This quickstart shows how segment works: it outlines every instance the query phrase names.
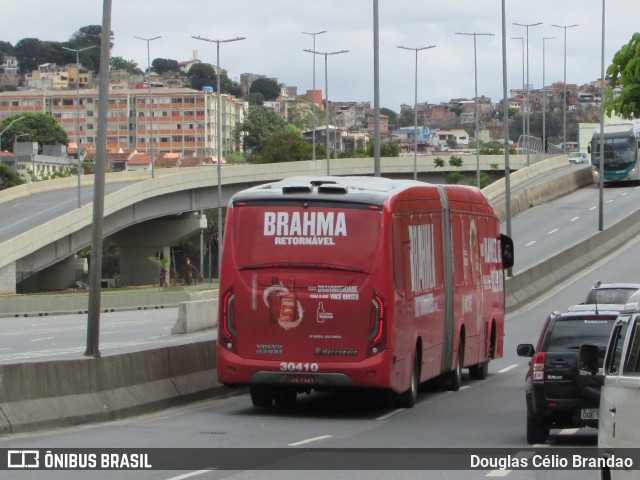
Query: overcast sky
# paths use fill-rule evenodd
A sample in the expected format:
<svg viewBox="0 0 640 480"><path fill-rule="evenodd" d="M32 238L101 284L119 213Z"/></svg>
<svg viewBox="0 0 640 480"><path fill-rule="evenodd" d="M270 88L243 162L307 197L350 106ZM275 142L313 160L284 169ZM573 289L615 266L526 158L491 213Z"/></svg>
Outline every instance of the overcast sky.
<svg viewBox="0 0 640 480"><path fill-rule="evenodd" d="M239 80L240 74L249 72L277 78L279 82L298 87L300 95L312 87L313 54L302 51L313 47L313 37L301 32L327 31L316 37L316 51L328 52L345 50L349 52L328 57L329 100L337 101L373 101L373 0L224 0L183 0L178 2L165 0L113 0L111 27L116 39L112 55L135 61L142 70L147 66L146 42L134 37L163 37L150 43L151 59L159 57L183 61L191 59L195 53L201 61L216 64L216 44L197 40L193 36L215 39L246 37L243 41L221 45L220 63L231 79ZM414 101L415 53L397 48L400 44L411 48L436 46L418 53L418 102L444 103L452 98L474 97L474 58L473 37L455 33L491 33L495 36L477 36L478 94L489 96L495 103L502 98L501 0L379 0L380 46L380 105L398 111L402 103L412 105ZM512 24L544 23L529 28L529 83L535 88L542 88L543 60L543 37L557 37L546 41L546 84L563 80L564 30L551 25L580 25L566 30L567 82L582 85L600 76L602 0L506 0L508 88L520 88L523 83L522 41L510 37L526 37L527 28ZM102 24L102 0L62 0L56 3L37 0L3 1L0 39L14 44L23 38L34 37L44 41L66 41L82 26ZM638 29L639 0L609 0L606 5L605 63L609 65L614 54ZM325 90L324 56L316 56L316 87Z"/></svg>

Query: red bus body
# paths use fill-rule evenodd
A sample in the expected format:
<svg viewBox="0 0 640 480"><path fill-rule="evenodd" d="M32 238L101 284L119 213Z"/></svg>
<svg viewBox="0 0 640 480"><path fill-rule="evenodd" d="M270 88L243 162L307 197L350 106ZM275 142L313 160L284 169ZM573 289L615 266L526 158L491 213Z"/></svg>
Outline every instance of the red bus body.
<svg viewBox="0 0 640 480"><path fill-rule="evenodd" d="M441 186L419 182L365 177L297 177L239 192L232 198L227 213L221 270L217 359L218 381L229 386L251 386L259 400L253 404L268 404L277 392L346 387L370 387L390 390L399 394L415 389L417 383L445 374L459 376L462 366L469 367L473 378L485 378L489 360L503 355L504 319L504 281L500 224L493 208L479 189L463 186Z"/></svg>

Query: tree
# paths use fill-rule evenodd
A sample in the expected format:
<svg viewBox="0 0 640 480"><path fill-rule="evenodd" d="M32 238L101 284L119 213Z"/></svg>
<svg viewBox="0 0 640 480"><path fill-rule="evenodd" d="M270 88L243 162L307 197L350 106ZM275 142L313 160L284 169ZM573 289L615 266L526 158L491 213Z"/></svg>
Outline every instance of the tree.
<svg viewBox="0 0 640 480"><path fill-rule="evenodd" d="M165 59L161 58L157 58L152 61L152 68L158 75L162 75L164 73L169 72L173 72L180 73L180 68L178 60Z"/></svg>
<svg viewBox="0 0 640 480"><path fill-rule="evenodd" d="M280 96L280 87L276 81L272 79L264 78L258 78L252 82L250 89L250 93L261 93L266 101L275 100Z"/></svg>
<svg viewBox="0 0 640 480"><path fill-rule="evenodd" d="M399 115L398 119L398 123L400 127L405 127L414 126L415 115L414 114L414 109L406 109Z"/></svg>
<svg viewBox="0 0 640 480"><path fill-rule="evenodd" d="M609 117L614 111L624 118L631 119L640 118L640 33L634 33L630 41L619 50L614 56L612 65L607 69L607 73L611 78L611 90L606 97L605 109ZM619 95L614 95L613 90L618 84L623 88Z"/></svg>
<svg viewBox="0 0 640 480"><path fill-rule="evenodd" d="M19 185L23 183L19 175L14 172L10 167L4 164L0 164L0 190L2 190L15 186Z"/></svg>
<svg viewBox="0 0 640 480"><path fill-rule="evenodd" d="M99 74L100 66L100 59L102 32L102 25L89 25L81 28L72 35L68 43L68 48L80 49L95 45L96 48L91 48L80 53L80 62L84 67ZM111 32L111 39L113 39L113 32ZM113 47L113 42L110 42L110 46ZM66 52L72 55L75 55L71 52ZM75 58L71 61L75 62Z"/></svg>
<svg viewBox="0 0 640 480"><path fill-rule="evenodd" d="M242 124L241 129L244 134L244 150L250 150L254 153L260 153L268 137L272 134L284 128L285 122L277 113L272 110L265 107L257 106L251 106Z"/></svg>
<svg viewBox="0 0 640 480"><path fill-rule="evenodd" d="M217 77L215 68L209 64L195 63L186 74L190 81L191 87L197 90L202 90L203 87L208 86L212 87L215 92L217 88ZM239 84L231 81L225 73L221 73L220 78L221 92L238 97L242 97L242 90Z"/></svg>
<svg viewBox="0 0 640 480"><path fill-rule="evenodd" d="M26 113L9 116L0 124L0 131L7 129L2 137L3 143L0 147L6 150L12 151L13 147L13 137L19 135L25 135L25 141L38 142L40 151L43 145L67 145L68 138L63 128L57 124L54 118L43 113ZM12 122L20 117L24 117L20 120L15 122L9 127Z"/></svg>
<svg viewBox="0 0 640 480"><path fill-rule="evenodd" d="M293 125L287 123L284 128L271 134L266 140L263 147L255 160L255 163L269 163L298 161L310 159L312 155L312 146L302 138L300 131Z"/></svg>
<svg viewBox="0 0 640 480"><path fill-rule="evenodd" d="M143 74L142 69L138 68L137 63L133 60L125 60L124 58L115 56L110 58L110 66L112 70L122 70L127 72L130 74Z"/></svg>
<svg viewBox="0 0 640 480"><path fill-rule="evenodd" d="M398 114L394 111L388 108L382 107L384 108L380 108L380 113L388 117L388 121L389 125L396 125L398 120Z"/></svg>

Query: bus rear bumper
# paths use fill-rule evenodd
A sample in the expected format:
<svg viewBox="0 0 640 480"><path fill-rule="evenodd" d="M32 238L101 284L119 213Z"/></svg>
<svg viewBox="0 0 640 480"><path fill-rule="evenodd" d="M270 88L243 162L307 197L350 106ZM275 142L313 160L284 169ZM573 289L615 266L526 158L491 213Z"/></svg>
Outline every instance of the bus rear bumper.
<svg viewBox="0 0 640 480"><path fill-rule="evenodd" d="M393 368L389 359L389 352L384 351L377 355L358 362L286 362L266 360L245 359L223 348L219 348L217 362L218 381L223 384L236 386L253 384L276 385L287 385L314 388L332 388L365 387L398 389L392 384L389 374Z"/></svg>

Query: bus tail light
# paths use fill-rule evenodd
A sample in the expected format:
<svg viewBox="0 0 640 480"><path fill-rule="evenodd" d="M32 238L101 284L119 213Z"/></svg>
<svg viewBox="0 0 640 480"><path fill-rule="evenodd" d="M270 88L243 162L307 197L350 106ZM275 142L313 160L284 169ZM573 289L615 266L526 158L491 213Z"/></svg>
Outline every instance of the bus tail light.
<svg viewBox="0 0 640 480"><path fill-rule="evenodd" d="M374 292L372 300L372 305L370 327L368 340L369 340L368 356L371 356L381 352L384 348L387 324L387 318L386 305L382 296L378 292Z"/></svg>
<svg viewBox="0 0 640 480"><path fill-rule="evenodd" d="M545 352L539 352L534 355L532 362L532 381L538 383L544 381L544 375L546 355Z"/></svg>
<svg viewBox="0 0 640 480"><path fill-rule="evenodd" d="M232 287L226 291L222 297L222 303L220 311L221 312L222 338L221 345L231 351L235 351L235 337L236 333L235 328L235 319L233 310L234 298L234 293Z"/></svg>

